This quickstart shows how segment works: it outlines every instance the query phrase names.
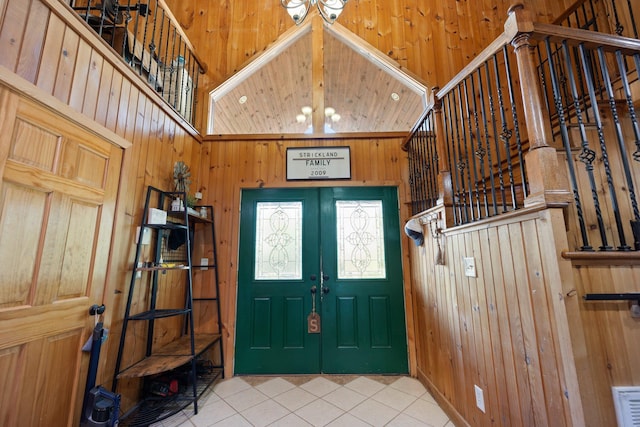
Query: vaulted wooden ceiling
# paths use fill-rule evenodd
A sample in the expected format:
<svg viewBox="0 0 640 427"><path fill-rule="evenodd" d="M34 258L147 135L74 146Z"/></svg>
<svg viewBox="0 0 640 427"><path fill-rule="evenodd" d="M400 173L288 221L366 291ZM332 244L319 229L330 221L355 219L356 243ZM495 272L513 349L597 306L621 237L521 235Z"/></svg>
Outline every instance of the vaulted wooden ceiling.
<svg viewBox="0 0 640 427"><path fill-rule="evenodd" d="M284 34L276 43L228 80L211 92L210 99L208 134L278 134L376 132L409 132L425 110L427 102L427 87L401 70L398 64L336 23L330 27L315 13L302 25ZM304 121L298 119L305 105L313 111ZM337 115L325 116L325 108L331 108Z"/></svg>

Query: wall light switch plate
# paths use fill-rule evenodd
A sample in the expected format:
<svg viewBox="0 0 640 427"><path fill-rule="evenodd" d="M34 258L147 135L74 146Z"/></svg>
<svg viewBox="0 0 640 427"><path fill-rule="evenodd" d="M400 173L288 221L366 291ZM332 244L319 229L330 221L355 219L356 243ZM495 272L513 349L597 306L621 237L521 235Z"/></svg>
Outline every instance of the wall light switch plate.
<svg viewBox="0 0 640 427"><path fill-rule="evenodd" d="M474 385L475 394L477 407L484 413L486 413L485 408L485 406L483 394L483 390L479 387L476 385Z"/></svg>
<svg viewBox="0 0 640 427"><path fill-rule="evenodd" d="M463 257L465 276L470 277L477 277L476 272L475 261L474 257Z"/></svg>
<svg viewBox="0 0 640 427"><path fill-rule="evenodd" d="M202 194L201 192L197 192L194 194L194 198L198 200L201 200L202 198Z"/></svg>

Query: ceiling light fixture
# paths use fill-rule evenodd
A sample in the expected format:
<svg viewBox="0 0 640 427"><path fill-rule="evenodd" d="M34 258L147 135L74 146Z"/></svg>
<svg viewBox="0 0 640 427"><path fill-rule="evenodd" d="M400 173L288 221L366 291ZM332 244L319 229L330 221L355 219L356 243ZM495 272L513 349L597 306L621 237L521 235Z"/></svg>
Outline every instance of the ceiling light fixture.
<svg viewBox="0 0 640 427"><path fill-rule="evenodd" d="M335 110L333 107L325 107L325 116L324 133L335 133L332 129L332 123L336 123L340 121L341 117ZM313 109L309 106L303 106L301 109L301 113L296 115L296 122L300 124L307 124L307 131L304 133L309 133L313 130L312 127L312 121L311 123Z"/></svg>
<svg viewBox="0 0 640 427"><path fill-rule="evenodd" d="M288 13L297 25L300 25L306 17L311 7L315 5L323 19L329 24L333 24L341 13L348 0L280 0L283 7L285 7Z"/></svg>

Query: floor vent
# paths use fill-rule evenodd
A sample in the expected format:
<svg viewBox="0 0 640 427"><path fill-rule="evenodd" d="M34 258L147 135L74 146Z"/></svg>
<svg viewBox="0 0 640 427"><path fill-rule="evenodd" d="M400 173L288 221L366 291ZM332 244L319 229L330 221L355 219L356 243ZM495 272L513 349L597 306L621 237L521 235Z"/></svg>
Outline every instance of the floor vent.
<svg viewBox="0 0 640 427"><path fill-rule="evenodd" d="M640 427L640 387L612 387L614 401L618 423L618 427Z"/></svg>

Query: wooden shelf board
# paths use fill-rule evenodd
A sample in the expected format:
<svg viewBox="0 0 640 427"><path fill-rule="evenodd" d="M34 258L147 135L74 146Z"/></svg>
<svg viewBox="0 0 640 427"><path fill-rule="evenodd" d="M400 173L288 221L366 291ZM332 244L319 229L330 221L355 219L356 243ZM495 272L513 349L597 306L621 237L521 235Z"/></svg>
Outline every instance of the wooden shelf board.
<svg viewBox="0 0 640 427"><path fill-rule="evenodd" d="M184 336L154 351L154 354L142 360L116 375L119 378L134 378L157 374L171 370L183 365L191 361L192 357L190 353L190 340L189 336ZM196 356L205 351L207 348L220 339L220 334L200 334L195 337L195 352Z"/></svg>

